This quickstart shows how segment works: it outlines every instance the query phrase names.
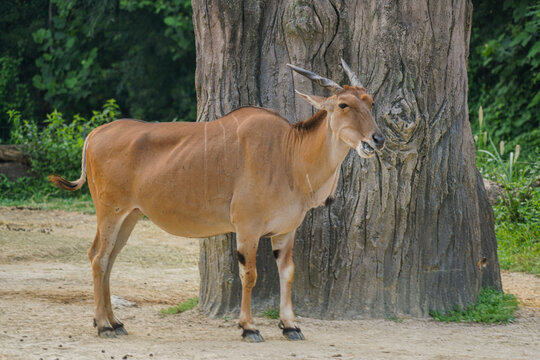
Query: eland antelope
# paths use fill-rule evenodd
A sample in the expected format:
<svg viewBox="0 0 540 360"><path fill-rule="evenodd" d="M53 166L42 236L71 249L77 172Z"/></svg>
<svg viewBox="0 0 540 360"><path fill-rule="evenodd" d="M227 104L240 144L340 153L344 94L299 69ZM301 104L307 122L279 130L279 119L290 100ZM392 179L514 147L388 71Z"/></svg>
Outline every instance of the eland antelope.
<svg viewBox="0 0 540 360"><path fill-rule="evenodd" d="M296 325L291 299L291 288L294 276L293 247L295 231L302 222L307 211L323 204L335 194L341 165L351 147L363 158L370 158L376 149L382 149L385 140L372 115L373 100L343 59L342 65L352 84L342 87L333 81L292 65L287 66L333 92L330 98L296 93L319 110L314 116L293 125L272 110L250 106L237 109L215 121L199 123L153 123L124 119L100 126L86 137L83 148L81 178L72 182L53 174L48 178L60 188L72 191L79 190L87 180L96 211L97 233L88 253L92 268L94 288L94 323L100 336L106 337L127 334L122 322L113 313L110 297L109 278L115 259L125 244L137 221L144 215L167 232L179 236L200 238L231 232L237 233L237 248L242 290L239 324L243 330L242 337L251 342L264 341L254 323L251 313L251 294L257 278L256 254L260 237L270 237L280 277L280 327L288 340L304 340L304 335Z"/></svg>

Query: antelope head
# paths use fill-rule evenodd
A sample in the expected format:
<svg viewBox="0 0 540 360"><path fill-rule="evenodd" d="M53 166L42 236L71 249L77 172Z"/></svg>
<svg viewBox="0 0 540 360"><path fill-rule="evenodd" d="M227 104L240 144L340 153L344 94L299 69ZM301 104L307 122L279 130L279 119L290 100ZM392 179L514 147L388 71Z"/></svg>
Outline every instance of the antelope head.
<svg viewBox="0 0 540 360"><path fill-rule="evenodd" d="M372 114L372 110L374 102L372 98L361 84L356 75L342 59L342 65L349 78L351 85L342 87L330 79L324 78L310 71L288 64L289 67L300 74L305 76L318 84L331 90L335 94L327 97L303 94L295 90L298 95L318 109L327 111L329 126L332 131L339 139L350 147L356 150L359 155L364 158L368 158L374 155L375 149L381 150L384 146L385 139L377 125Z"/></svg>

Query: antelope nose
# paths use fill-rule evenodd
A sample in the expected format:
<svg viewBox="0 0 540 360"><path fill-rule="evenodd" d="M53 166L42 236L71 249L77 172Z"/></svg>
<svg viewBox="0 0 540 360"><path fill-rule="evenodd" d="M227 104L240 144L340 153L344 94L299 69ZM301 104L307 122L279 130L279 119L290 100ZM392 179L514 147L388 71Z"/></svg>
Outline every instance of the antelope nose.
<svg viewBox="0 0 540 360"><path fill-rule="evenodd" d="M382 149L384 145L385 141L385 139L383 135L381 134L374 134L372 137L373 141L375 145L378 149Z"/></svg>

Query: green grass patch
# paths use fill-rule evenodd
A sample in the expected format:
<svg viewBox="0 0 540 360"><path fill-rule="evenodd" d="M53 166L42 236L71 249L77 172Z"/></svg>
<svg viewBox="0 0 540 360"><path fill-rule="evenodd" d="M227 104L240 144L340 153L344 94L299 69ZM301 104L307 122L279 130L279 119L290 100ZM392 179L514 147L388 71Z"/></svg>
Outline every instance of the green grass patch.
<svg viewBox="0 0 540 360"><path fill-rule="evenodd" d="M266 318L273 319L279 319L279 309L274 308L270 308L263 311L262 311L261 315Z"/></svg>
<svg viewBox="0 0 540 360"><path fill-rule="evenodd" d="M536 223L519 223L517 224L507 223L496 224L496 234L498 245L498 256L501 269L512 271L517 271L528 272L536 275L540 275L540 226Z"/></svg>
<svg viewBox="0 0 540 360"><path fill-rule="evenodd" d="M514 295L510 294L506 294L497 291L491 288L483 288L479 293L477 302L464 308L456 305L453 309L446 312L431 310L430 315L436 320L443 322L471 322L491 324L503 324L513 322L515 318L514 313L518 308L518 302Z"/></svg>
<svg viewBox="0 0 540 360"><path fill-rule="evenodd" d="M22 207L27 208L43 210L59 210L79 212L89 214L95 214L95 210L90 193L83 193L76 196L63 197L51 196L41 193L36 193L28 197L0 197L0 206Z"/></svg>
<svg viewBox="0 0 540 360"><path fill-rule="evenodd" d="M389 315L387 315L386 319L390 321L394 321L395 322L400 323L404 321L404 318L398 317L397 315L393 314Z"/></svg>
<svg viewBox="0 0 540 360"><path fill-rule="evenodd" d="M176 306L170 307L167 309L163 309L160 311L162 315L166 315L177 314L193 309L198 303L198 297L194 297L194 298L189 299L181 303Z"/></svg>
<svg viewBox="0 0 540 360"><path fill-rule="evenodd" d="M495 224L495 230L498 246L498 257L501 268L512 271L522 271L540 275L540 188L534 187L529 185L517 189L515 194L522 219L521 221L511 221L505 206L501 204L494 206Z"/></svg>

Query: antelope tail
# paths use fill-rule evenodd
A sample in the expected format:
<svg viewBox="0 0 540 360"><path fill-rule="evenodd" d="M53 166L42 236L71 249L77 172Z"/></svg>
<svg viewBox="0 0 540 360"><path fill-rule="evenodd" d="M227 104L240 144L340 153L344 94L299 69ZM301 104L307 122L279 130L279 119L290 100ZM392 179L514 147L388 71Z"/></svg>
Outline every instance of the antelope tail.
<svg viewBox="0 0 540 360"><path fill-rule="evenodd" d="M81 175L79 179L75 181L69 181L65 179L58 175L52 174L48 176L49 181L51 182L61 189L69 191L74 191L78 190L83 186L86 181L86 152L88 144L89 136L87 136L84 143L82 155L82 168Z"/></svg>

